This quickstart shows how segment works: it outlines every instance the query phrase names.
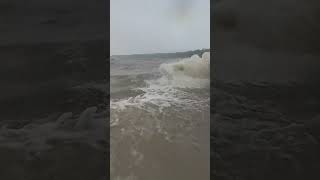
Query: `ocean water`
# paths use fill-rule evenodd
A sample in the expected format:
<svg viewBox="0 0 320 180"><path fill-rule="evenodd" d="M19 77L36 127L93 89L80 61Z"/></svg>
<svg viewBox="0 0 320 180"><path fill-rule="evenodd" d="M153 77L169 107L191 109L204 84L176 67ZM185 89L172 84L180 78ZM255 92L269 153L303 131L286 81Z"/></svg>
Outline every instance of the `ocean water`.
<svg viewBox="0 0 320 180"><path fill-rule="evenodd" d="M111 179L114 180L192 180L199 179L204 180L210 178L210 141L209 137L210 131L210 119L209 115L210 93L210 55L208 51L200 57L197 55L187 58L167 59L130 59L112 58L110 64L111 74L110 78L111 96L110 109L111 107L111 150L110 154L111 162Z"/></svg>

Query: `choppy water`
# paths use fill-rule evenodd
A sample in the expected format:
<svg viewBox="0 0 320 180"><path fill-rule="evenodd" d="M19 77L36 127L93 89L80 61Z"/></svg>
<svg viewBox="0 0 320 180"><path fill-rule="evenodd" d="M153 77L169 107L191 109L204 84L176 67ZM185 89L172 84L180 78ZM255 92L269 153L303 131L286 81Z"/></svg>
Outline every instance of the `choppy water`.
<svg viewBox="0 0 320 180"><path fill-rule="evenodd" d="M205 53L201 58L196 55L185 59L158 59L148 60L126 59L115 59L111 60L111 123L111 180L176 180L180 179L187 180L201 179L202 180L209 179L209 141L209 114L210 62L210 58L209 53Z"/></svg>

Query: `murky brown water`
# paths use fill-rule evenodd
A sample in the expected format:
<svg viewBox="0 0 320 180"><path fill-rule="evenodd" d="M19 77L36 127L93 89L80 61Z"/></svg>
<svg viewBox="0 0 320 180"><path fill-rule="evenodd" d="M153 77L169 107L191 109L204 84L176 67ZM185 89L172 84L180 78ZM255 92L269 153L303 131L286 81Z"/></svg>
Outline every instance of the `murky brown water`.
<svg viewBox="0 0 320 180"><path fill-rule="evenodd" d="M173 68L176 66L183 67L183 71L197 71L200 69L188 69L191 68L204 68L204 64L200 64L199 67L190 66L189 61L195 63L194 58L187 61L181 61L176 64L174 63L180 60L165 60L155 63L143 61L115 60L111 66L112 71L111 76L111 180L192 180L199 179L204 180L210 178L210 142L209 135L210 131L209 104L209 78L201 78L187 76L188 72L176 72L176 70L181 71L181 68ZM142 74L134 73L139 71L140 67ZM195 59L200 61L203 63L204 59ZM125 66L128 71L122 71ZM201 69L205 73L206 69ZM162 63L170 63L165 65ZM199 74L203 77L204 74Z"/></svg>

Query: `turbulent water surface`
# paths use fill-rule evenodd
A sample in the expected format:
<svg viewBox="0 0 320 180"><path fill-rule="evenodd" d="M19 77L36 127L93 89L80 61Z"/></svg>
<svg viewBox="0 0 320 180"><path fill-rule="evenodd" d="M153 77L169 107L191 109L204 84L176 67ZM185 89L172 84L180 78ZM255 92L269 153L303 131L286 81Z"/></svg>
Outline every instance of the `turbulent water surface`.
<svg viewBox="0 0 320 180"><path fill-rule="evenodd" d="M209 117L210 59L210 53L205 53L200 57L196 55L189 58L182 59L148 59L144 60L140 59L121 58L117 57L111 59L111 75L110 79L111 87L111 163L111 179L116 180L176 180L181 179L185 180L204 179L209 179Z"/></svg>

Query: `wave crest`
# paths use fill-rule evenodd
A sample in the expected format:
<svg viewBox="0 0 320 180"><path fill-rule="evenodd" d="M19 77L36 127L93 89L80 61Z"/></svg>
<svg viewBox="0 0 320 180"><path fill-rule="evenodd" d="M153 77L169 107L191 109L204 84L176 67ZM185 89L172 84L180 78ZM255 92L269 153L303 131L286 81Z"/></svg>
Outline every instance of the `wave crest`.
<svg viewBox="0 0 320 180"><path fill-rule="evenodd" d="M122 111L129 107L133 107L145 110L149 112L153 112L158 109L161 113L166 108L172 108L176 107L179 109L201 110L207 106L209 100L206 96L208 89L205 88L210 88L210 52L205 52L200 59L199 55L194 55L189 58L183 59L177 62L167 63L161 64L159 68L161 75L159 79L146 80L147 86L148 87L134 88L144 93L126 99L122 99L114 101L111 101L111 109L114 110ZM184 89L186 89L198 89L198 92L204 92L199 96Z"/></svg>
<svg viewBox="0 0 320 180"><path fill-rule="evenodd" d="M208 87L210 82L210 52L205 52L201 57L194 55L189 58L183 59L177 62L169 63L165 63L160 65L159 70L163 76L158 81L161 85L165 85L165 84L174 86L182 88L199 88Z"/></svg>

